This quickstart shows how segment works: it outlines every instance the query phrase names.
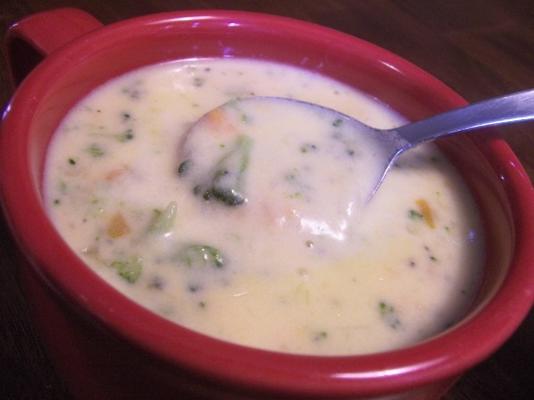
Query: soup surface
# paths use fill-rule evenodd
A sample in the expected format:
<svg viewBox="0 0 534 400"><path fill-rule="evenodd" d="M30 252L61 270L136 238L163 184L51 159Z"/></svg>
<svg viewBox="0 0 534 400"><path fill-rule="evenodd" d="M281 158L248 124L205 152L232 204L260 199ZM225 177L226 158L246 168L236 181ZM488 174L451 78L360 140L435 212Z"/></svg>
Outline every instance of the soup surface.
<svg viewBox="0 0 534 400"><path fill-rule="evenodd" d="M70 246L96 273L127 296L164 317L202 333L249 346L286 352L316 354L357 354L383 351L412 344L442 331L459 319L472 301L478 285L483 257L483 241L477 210L463 182L444 156L432 145L422 146L403 155L370 203L359 195L358 187L375 169L369 155L375 150L363 140L357 140L344 132L344 122L277 109L266 114L238 99L254 96L275 96L300 99L333 108L375 127L388 128L404 123L397 114L375 100L336 81L292 67L260 61L231 59L182 61L146 67L110 81L82 100L65 118L54 137L48 154L45 178L46 200L51 219ZM209 111L229 101L222 113ZM262 117L274 111L279 118Z"/></svg>

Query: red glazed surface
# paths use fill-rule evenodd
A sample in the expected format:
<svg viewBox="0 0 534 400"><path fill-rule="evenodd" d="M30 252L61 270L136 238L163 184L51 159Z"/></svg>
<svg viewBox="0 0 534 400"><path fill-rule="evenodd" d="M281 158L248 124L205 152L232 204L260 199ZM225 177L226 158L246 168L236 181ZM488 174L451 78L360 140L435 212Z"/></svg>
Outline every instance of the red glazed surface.
<svg viewBox="0 0 534 400"><path fill-rule="evenodd" d="M534 193L530 180L505 142L494 136L480 134L474 138L454 138L442 142L441 146L462 172L477 198L486 226L488 245L488 260L483 287L472 313L463 323L436 338L406 349L374 355L342 357L297 356L250 349L206 337L175 325L151 313L122 296L90 271L60 238L47 218L42 202L42 174L47 145L57 125L74 103L99 84L122 73L144 65L175 59L201 57L248 57L280 61L323 73L355 86L378 98L410 119L415 120L466 103L459 95L420 69L382 49L350 36L322 27L286 18L240 12L208 11L159 14L126 21L95 30L63 46L68 41L55 39L95 29L99 24L73 10L61 10L72 24L45 24L56 42L48 42L42 29L31 30L31 21L16 28L11 34L30 41L43 53L51 53L19 87L4 116L0 146L0 173L3 207L20 247L39 277L32 285L40 284L50 288L84 320L95 321L151 361L150 368L163 370L160 379L170 385L184 386L183 378L171 383L173 371L192 374L191 380L201 377L204 386L213 384L219 394L243 392L243 396L325 398L354 398L358 396L374 396L417 390L434 396L447 381L488 356L511 335L531 307L534 296Z"/></svg>

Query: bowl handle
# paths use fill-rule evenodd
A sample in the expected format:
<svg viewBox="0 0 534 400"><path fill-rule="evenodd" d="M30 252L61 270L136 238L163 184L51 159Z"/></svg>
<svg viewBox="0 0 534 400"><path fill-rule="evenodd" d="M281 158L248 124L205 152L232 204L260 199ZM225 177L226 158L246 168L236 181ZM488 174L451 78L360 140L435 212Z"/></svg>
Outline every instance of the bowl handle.
<svg viewBox="0 0 534 400"><path fill-rule="evenodd" d="M73 8L62 8L31 15L12 25L8 30L5 39L5 48L9 74L13 88L19 85L35 66L51 53L74 39L86 33L101 27L102 23L91 15L81 10Z"/></svg>

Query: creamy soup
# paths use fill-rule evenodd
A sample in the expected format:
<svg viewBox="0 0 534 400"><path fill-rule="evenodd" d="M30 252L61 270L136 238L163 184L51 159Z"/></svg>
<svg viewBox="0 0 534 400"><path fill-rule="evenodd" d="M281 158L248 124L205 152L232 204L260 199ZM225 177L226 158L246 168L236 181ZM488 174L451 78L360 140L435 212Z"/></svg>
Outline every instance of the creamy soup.
<svg viewBox="0 0 534 400"><path fill-rule="evenodd" d="M231 342L277 351L313 354L356 354L378 352L409 345L441 332L462 317L477 291L483 258L482 232L475 204L456 171L433 145L424 145L401 156L370 203L361 195L366 176L375 172L372 144L347 134L345 121L284 107L283 102L246 102L246 97L274 96L304 100L330 107L381 129L403 124L401 117L376 100L334 80L293 67L251 60L230 59L181 61L143 68L112 80L88 95L67 115L54 136L47 159L45 179L46 201L53 223L74 251L103 279L130 298L158 314L188 328Z"/></svg>

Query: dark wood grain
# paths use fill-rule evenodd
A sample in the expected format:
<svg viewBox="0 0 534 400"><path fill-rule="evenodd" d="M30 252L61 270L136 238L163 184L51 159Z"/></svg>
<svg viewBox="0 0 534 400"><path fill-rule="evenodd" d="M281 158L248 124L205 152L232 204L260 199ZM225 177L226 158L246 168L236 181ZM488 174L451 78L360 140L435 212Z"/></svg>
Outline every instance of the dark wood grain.
<svg viewBox="0 0 534 400"><path fill-rule="evenodd" d="M84 0L2 0L0 7L0 29L4 33L8 26L25 15L52 8L68 6L84 9L105 23L149 13L182 9L221 8L257 11L288 16L318 23L359 37L391 50L429 71L471 101L534 87L534 0L397 0L256 1L248 0L219 1L127 0L102 1ZM0 399L70 399L61 378L55 373L37 333L33 329L17 272L16 251L4 220L0 218ZM464 376L447 396L446 400L534 400L534 314L532 312L514 336L496 354ZM530 176L534 180L534 127L529 126L505 128L506 138L522 162ZM7 80L6 64L3 58L0 67L0 105L5 105L11 95Z"/></svg>

